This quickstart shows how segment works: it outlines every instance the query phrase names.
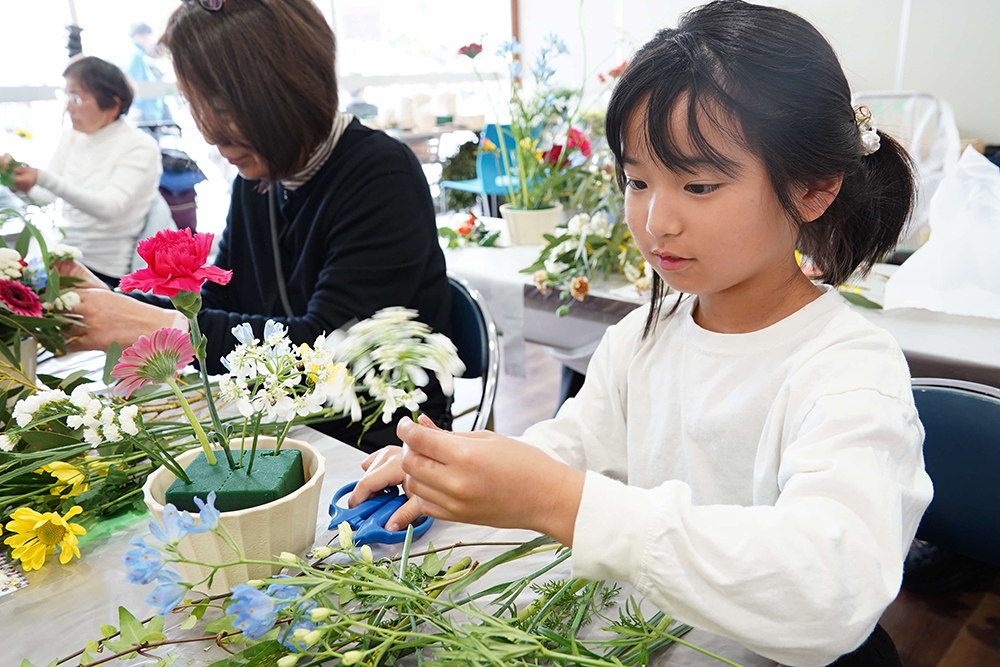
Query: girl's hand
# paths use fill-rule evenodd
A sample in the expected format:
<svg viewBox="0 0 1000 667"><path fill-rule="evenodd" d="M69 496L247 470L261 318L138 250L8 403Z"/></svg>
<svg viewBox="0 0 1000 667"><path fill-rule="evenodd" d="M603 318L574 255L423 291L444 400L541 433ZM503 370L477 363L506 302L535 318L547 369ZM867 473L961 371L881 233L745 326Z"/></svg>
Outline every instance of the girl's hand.
<svg viewBox="0 0 1000 667"><path fill-rule="evenodd" d="M401 467L406 476L407 494L418 498L421 513L447 520L506 528L524 528L546 533L567 546L572 544L574 526L586 475L552 458L542 451L519 441L488 431L460 434L443 431L421 421L420 425L405 417L398 425L397 434L404 443Z"/></svg>
<svg viewBox="0 0 1000 667"><path fill-rule="evenodd" d="M116 340L123 348L133 344L142 335L149 335L156 330L173 324L175 311L157 307L106 289L77 289L82 302L74 308L73 312L83 316L83 326L74 326L73 335L78 337L69 344L70 351L87 350L106 350Z"/></svg>
<svg viewBox="0 0 1000 667"><path fill-rule="evenodd" d="M354 507L386 488L402 484L405 492L409 495L401 461L403 449L398 446L387 446L366 458L361 464L366 473L359 481L348 499L348 507ZM387 530L401 530L420 517L422 513L416 499L412 497L389 518L386 524ZM419 422L430 428L440 430L428 416L420 415Z"/></svg>

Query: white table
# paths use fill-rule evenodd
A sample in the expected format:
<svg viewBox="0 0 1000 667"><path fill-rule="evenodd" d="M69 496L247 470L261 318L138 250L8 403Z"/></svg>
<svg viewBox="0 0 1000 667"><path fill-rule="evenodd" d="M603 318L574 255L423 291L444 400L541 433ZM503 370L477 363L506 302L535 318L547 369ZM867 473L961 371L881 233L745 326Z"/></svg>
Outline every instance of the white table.
<svg viewBox="0 0 1000 667"><path fill-rule="evenodd" d="M39 571L28 573L29 587L0 598L0 626L3 630L3 640L0 644L0 665L13 667L26 657L39 667L82 649L88 639L100 639L100 624L118 625L118 605L125 606L140 620L156 612L141 600L153 587L129 584L125 579L126 570L120 561L132 536L146 536L148 530L145 521L105 538L85 545L82 558L63 566L52 559ZM343 485L358 478L364 453L307 427L293 430L291 437L313 443L327 459L327 470L317 528L317 543L325 544L333 534L326 529L329 519L326 508L335 491ZM459 542L525 541L537 536L527 531L502 530L438 521L424 537L416 542L415 550L429 541L440 547ZM742 665L763 667L775 665L720 637L695 630L685 636L685 640L718 653ZM171 645L167 650L183 657L175 664L179 667L195 667L226 656L222 650L208 643ZM680 667L721 664L685 647L677 646L666 649L657 659L656 664ZM530 572L546 562L550 555L535 560L524 559L506 569L501 568L480 580L483 587ZM165 632L168 637L194 636L176 627L184 620L185 614L173 614L166 617ZM462 554L483 562L502 552L506 547L475 547ZM398 553L399 545L374 547L376 558ZM568 563L552 572L553 579L569 577ZM153 663L138 657L135 661L113 664L140 665ZM620 598L623 602L633 590L624 585ZM647 616L654 611L647 605ZM530 595L517 605L526 603Z"/></svg>
<svg viewBox="0 0 1000 667"><path fill-rule="evenodd" d="M543 297L534 286L530 275L518 272L536 262L541 246L510 246L497 248L471 247L445 250L449 273L466 279L483 293L498 320L498 326L506 338L502 347L508 358L504 370L516 376L523 368L523 341L545 345L554 357L579 372L585 372L587 362L606 328L643 303L643 299L621 279L609 282L597 282L584 302L574 304L568 315L560 318L554 314L560 303L554 291ZM1000 387L1000 320L953 315L917 309L881 310L852 306L857 312L894 335L906 355L913 376L954 378ZM863 285L865 297L880 304L885 282L898 267L878 264Z"/></svg>

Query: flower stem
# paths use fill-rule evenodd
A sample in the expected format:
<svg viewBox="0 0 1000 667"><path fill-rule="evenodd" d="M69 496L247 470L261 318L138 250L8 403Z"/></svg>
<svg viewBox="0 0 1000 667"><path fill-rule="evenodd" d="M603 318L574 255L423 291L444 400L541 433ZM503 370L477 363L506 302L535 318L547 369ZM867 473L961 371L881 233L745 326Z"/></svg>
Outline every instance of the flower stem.
<svg viewBox="0 0 1000 667"><path fill-rule="evenodd" d="M231 452L226 434L216 408L210 382L208 376L206 365L205 341L196 316L189 317L190 335L195 351L206 396L213 425L219 444L221 444L228 463L231 469L235 469L236 465Z"/></svg>
<svg viewBox="0 0 1000 667"><path fill-rule="evenodd" d="M168 385L172 388L179 401L180 405L188 418L202 446L208 461L211 465L216 465L217 461L200 422L194 414L189 404L183 394L175 379L173 378L167 380Z"/></svg>

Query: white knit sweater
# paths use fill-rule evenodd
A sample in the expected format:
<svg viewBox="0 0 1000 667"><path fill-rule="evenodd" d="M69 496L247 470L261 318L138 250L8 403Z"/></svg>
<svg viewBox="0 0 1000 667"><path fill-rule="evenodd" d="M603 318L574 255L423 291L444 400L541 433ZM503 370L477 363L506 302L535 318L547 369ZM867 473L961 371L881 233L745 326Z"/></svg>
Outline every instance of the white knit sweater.
<svg viewBox="0 0 1000 667"><path fill-rule="evenodd" d="M694 626L735 640L758 654L792 666L824 666L864 641L900 588L903 560L933 491L922 458L923 429L913 403L907 364L894 338L852 311L834 289L785 319L754 333L729 335L706 331L693 322L691 299L643 341L641 333L648 308L640 308L609 329L593 357L581 393L564 405L555 418L528 429L522 439L587 473L573 544L573 576L627 581L662 610Z"/></svg>
<svg viewBox="0 0 1000 667"><path fill-rule="evenodd" d="M71 130L65 132L48 168L39 170L37 185L27 193L30 198L43 205L59 199L61 224L67 244L78 247L83 252L83 262L92 269L117 278L129 272L131 258L157 190L162 169L160 154L157 144L150 136L119 119L90 135Z"/></svg>

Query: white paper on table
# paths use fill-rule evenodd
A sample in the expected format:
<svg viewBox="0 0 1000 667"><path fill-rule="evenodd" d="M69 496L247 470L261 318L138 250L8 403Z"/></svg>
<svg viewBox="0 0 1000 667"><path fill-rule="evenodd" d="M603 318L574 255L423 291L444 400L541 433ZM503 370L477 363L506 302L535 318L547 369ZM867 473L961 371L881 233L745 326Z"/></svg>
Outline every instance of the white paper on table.
<svg viewBox="0 0 1000 667"><path fill-rule="evenodd" d="M884 309L918 308L958 315L1000 318L1000 169L970 146L954 168L949 171L935 193L930 205L931 238L905 262L888 281L885 288Z"/></svg>

